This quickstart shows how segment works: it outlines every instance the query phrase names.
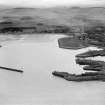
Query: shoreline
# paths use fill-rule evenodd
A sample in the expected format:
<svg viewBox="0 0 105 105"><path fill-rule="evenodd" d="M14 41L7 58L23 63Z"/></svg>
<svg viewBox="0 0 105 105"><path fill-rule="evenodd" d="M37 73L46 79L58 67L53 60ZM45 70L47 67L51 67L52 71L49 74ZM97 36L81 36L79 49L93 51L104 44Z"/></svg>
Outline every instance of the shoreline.
<svg viewBox="0 0 105 105"><path fill-rule="evenodd" d="M74 57L76 57L76 61L75 59L76 64L83 65L84 65L83 70L88 71L92 71L90 72L86 72L79 75L67 73L68 72L63 72L55 71L51 73L55 76L57 76L63 78L69 81L74 81L78 82L85 81L104 81L105 83L105 62L103 61L88 60L85 58L92 57L101 56L105 56L105 29L103 29L103 27L94 27L91 29L87 30L85 34L82 35L82 34L78 36L75 36L71 38L64 38L66 37L58 39L59 48L69 49L73 49L77 50L78 49L82 49L83 46L86 47L94 46L98 48L99 48L103 49L98 51L97 50L93 50L89 51L86 52L81 54L78 54ZM81 46L82 44L82 48Z"/></svg>

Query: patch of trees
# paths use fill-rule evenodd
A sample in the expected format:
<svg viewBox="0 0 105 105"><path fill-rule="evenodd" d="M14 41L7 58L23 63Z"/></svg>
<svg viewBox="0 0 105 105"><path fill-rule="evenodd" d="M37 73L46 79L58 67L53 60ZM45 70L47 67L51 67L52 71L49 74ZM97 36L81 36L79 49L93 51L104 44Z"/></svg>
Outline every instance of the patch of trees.
<svg viewBox="0 0 105 105"><path fill-rule="evenodd" d="M84 32L86 33L86 34L89 39L95 40L100 42L104 42L105 40L105 26L95 26L93 27L92 27Z"/></svg>
<svg viewBox="0 0 105 105"><path fill-rule="evenodd" d="M105 33L105 26L98 26L100 25L92 27L84 32L87 32L85 33L92 34L100 34Z"/></svg>
<svg viewBox="0 0 105 105"><path fill-rule="evenodd" d="M8 28L4 28L0 30L1 34L2 33L14 32L12 33L16 32L22 32L22 29L18 27L6 27Z"/></svg>

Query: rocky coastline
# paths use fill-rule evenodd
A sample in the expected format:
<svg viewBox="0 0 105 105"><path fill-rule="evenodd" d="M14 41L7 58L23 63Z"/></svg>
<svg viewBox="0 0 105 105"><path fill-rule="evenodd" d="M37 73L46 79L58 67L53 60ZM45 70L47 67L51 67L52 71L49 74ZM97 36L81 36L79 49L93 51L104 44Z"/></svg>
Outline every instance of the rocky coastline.
<svg viewBox="0 0 105 105"><path fill-rule="evenodd" d="M103 61L98 61L90 60L82 59L78 58L80 59L76 59L76 63L80 65L86 65L82 68L84 69L82 70L89 71L91 72L86 72L81 74L75 75L77 74L72 74L65 72L63 72L55 71L51 73L55 76L57 76L63 78L66 80L71 81L81 82L82 81L105 81L105 62Z"/></svg>
<svg viewBox="0 0 105 105"><path fill-rule="evenodd" d="M86 72L79 75L74 74L70 74L66 72L53 71L55 72L51 73L55 76L60 77L68 81L74 81L78 82L85 81L105 81L105 74L101 73L94 72L96 73L90 72Z"/></svg>
<svg viewBox="0 0 105 105"><path fill-rule="evenodd" d="M105 56L105 49L101 50L97 51L99 50L93 50L95 51L91 50L81 54L76 55L76 57L84 58L91 57L101 56Z"/></svg>
<svg viewBox="0 0 105 105"><path fill-rule="evenodd" d="M79 47L82 48L81 45L83 45L85 47L94 46L94 44L97 48L101 48L101 50L91 50L81 54L79 54L75 56L76 58L76 64L83 65L84 65L83 70L87 71L86 72L81 74L72 74L65 72L63 72L55 71L51 73L55 76L57 76L63 78L66 80L71 81L81 82L82 81L104 81L105 83L105 62L103 61L97 61L89 59L87 59L85 58L92 57L101 56L105 56L105 29L102 27L95 27L87 31L86 32L85 36L81 34L80 36L77 36L74 38L73 39L76 44L77 41L78 45L79 46L73 46L78 49ZM59 40L61 41L58 40L59 43L58 43L60 47L62 44L63 41L63 48L67 48L72 49L72 47L73 47L71 43L72 43L70 36L67 40L67 38L63 38ZM77 40L81 41L80 42L79 44ZM60 48L62 48L61 46ZM70 47L67 47L68 46Z"/></svg>

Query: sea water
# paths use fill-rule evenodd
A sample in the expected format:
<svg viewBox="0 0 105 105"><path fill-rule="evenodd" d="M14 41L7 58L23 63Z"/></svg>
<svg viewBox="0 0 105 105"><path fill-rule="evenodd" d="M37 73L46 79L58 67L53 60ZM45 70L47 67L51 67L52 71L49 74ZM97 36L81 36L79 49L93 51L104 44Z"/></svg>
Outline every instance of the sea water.
<svg viewBox="0 0 105 105"><path fill-rule="evenodd" d="M76 64L75 61L75 55L93 48L87 48L78 50L62 49L58 47L58 41L57 43L58 38L64 37L64 35L51 35L49 34L45 35L41 34L43 35L31 35L11 36L13 35L5 36L0 36L1 44L4 46L0 48L0 66L19 69L23 70L25 72L22 74L17 72L2 70L4 69L0 69L0 105L105 105L105 83L103 82L94 81L90 82L77 82L67 81L61 78L55 77L51 73L56 70L59 71L63 71L71 73L75 73L78 74L83 72L82 67Z"/></svg>

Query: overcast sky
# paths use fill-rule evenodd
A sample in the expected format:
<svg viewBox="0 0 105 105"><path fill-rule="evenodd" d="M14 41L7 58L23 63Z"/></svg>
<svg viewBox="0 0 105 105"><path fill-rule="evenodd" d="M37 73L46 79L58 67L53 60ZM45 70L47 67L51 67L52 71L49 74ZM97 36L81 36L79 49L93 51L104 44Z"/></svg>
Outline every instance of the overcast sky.
<svg viewBox="0 0 105 105"><path fill-rule="evenodd" d="M63 5L78 6L81 5L96 6L104 5L105 4L105 0L0 0L0 4L6 5L10 5L23 6L55 6L60 5L58 6Z"/></svg>

